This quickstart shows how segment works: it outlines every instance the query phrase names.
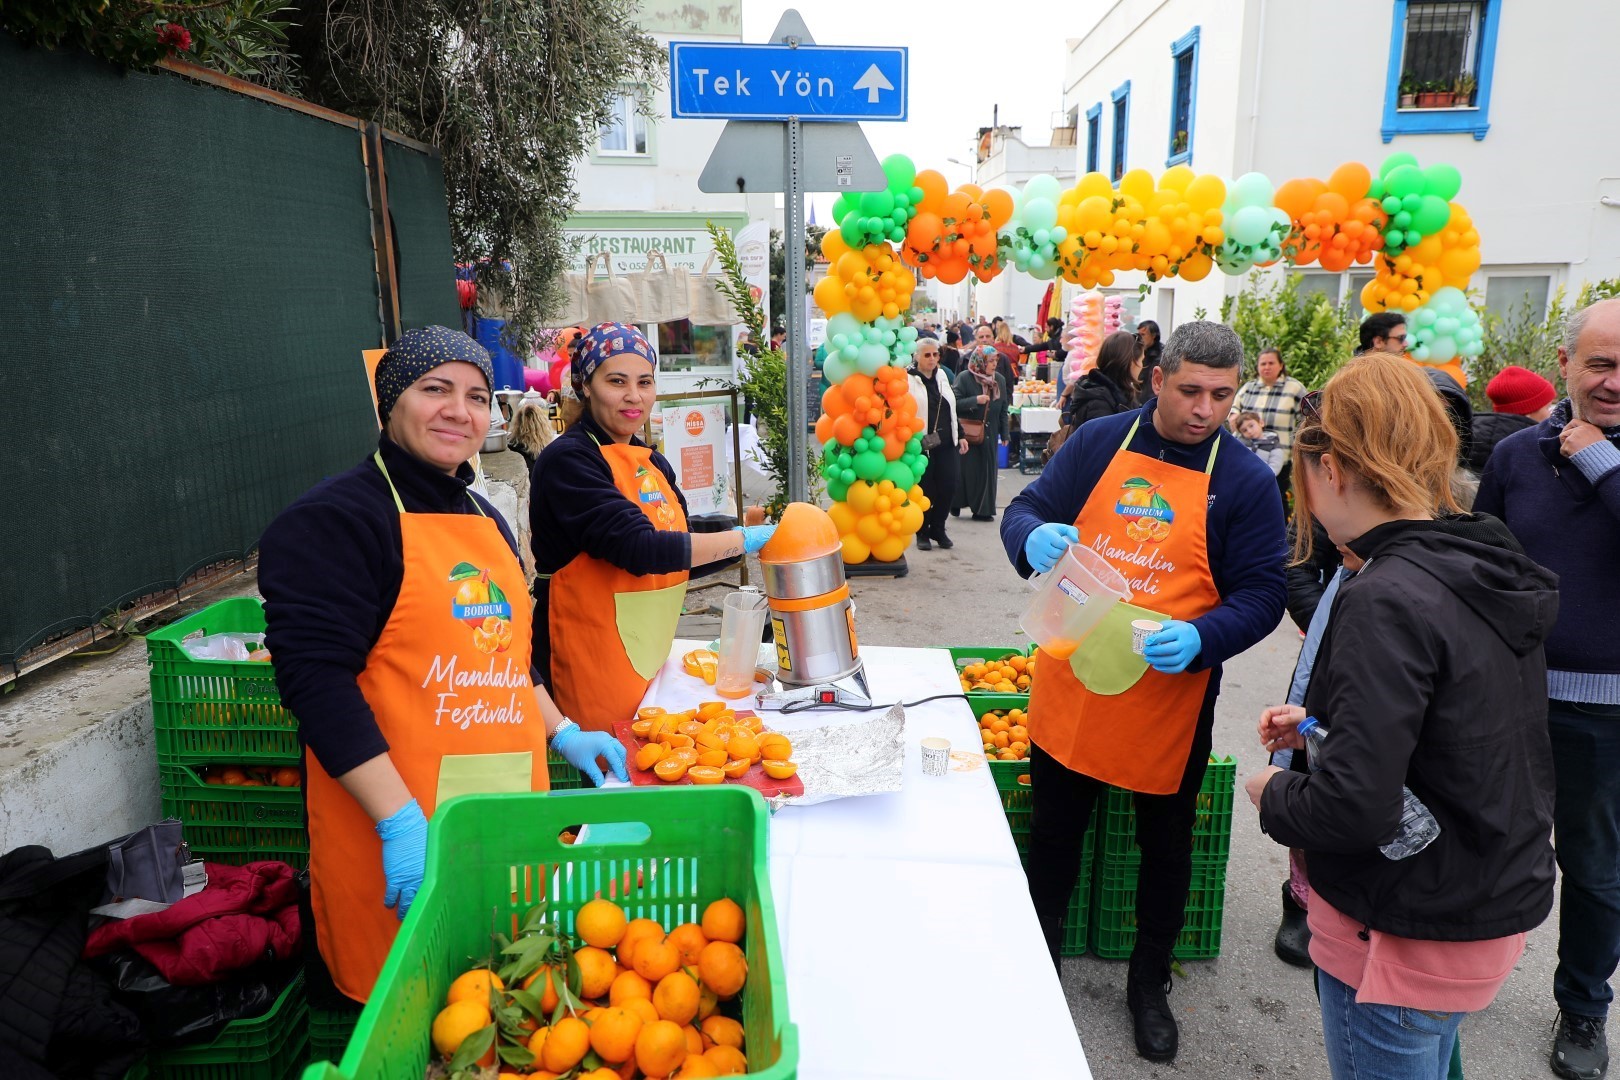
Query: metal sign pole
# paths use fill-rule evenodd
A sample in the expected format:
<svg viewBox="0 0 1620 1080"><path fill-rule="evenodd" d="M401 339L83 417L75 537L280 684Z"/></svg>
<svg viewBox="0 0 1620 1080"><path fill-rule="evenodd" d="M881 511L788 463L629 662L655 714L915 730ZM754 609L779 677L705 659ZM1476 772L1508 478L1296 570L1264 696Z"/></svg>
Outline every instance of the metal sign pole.
<svg viewBox="0 0 1620 1080"><path fill-rule="evenodd" d="M809 424L809 370L805 316L805 251L807 242L802 185L803 148L800 119L794 115L785 124L785 248L787 333L785 347L787 351L786 362L789 462L788 493L790 501L808 501L807 435Z"/></svg>

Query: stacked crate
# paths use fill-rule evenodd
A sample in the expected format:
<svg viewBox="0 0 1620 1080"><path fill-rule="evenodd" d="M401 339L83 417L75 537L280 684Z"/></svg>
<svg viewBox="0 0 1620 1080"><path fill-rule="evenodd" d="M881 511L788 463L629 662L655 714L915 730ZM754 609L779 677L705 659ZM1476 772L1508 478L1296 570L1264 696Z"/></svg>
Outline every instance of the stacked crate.
<svg viewBox="0 0 1620 1080"><path fill-rule="evenodd" d="M195 857L238 865L259 860L278 860L302 869L308 864L308 839L302 787L208 783L207 774L233 766L269 771L302 767L295 719L281 704L270 663L192 659L180 642L192 634L262 633L265 625L262 603L253 597L220 602L147 636L156 741L163 814L181 820L185 837Z"/></svg>

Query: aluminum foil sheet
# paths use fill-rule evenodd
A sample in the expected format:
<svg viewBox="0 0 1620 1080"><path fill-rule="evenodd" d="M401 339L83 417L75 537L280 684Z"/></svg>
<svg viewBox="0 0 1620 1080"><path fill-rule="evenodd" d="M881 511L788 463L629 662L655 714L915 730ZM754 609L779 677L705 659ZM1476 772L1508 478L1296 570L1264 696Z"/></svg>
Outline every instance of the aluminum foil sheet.
<svg viewBox="0 0 1620 1080"><path fill-rule="evenodd" d="M806 792L803 796L777 795L768 800L773 810L786 805L810 805L831 800L901 790L903 781L905 711L898 703L884 713L848 714L837 722L820 727L798 729L787 732L793 744L793 755Z"/></svg>

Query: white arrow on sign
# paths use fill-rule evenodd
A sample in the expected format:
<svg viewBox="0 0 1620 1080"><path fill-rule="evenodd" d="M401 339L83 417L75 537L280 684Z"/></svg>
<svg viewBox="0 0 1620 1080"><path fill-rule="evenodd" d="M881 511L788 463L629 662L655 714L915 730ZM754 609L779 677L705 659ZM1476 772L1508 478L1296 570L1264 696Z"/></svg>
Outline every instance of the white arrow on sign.
<svg viewBox="0 0 1620 1080"><path fill-rule="evenodd" d="M857 90L864 89L868 91L868 103L876 103L879 99L879 91L884 90L893 90L893 84L889 81L876 64L872 64L855 84L853 88Z"/></svg>

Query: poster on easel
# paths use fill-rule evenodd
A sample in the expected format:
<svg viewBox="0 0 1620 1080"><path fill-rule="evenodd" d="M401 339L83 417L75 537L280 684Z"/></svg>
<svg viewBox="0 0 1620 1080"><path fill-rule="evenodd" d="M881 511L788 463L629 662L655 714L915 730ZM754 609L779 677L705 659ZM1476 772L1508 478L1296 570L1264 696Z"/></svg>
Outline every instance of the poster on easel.
<svg viewBox="0 0 1620 1080"><path fill-rule="evenodd" d="M727 436L726 407L722 404L674 404L663 409L664 453L676 471L677 482L687 502L689 516L716 514L739 515L727 462L726 440Z"/></svg>

